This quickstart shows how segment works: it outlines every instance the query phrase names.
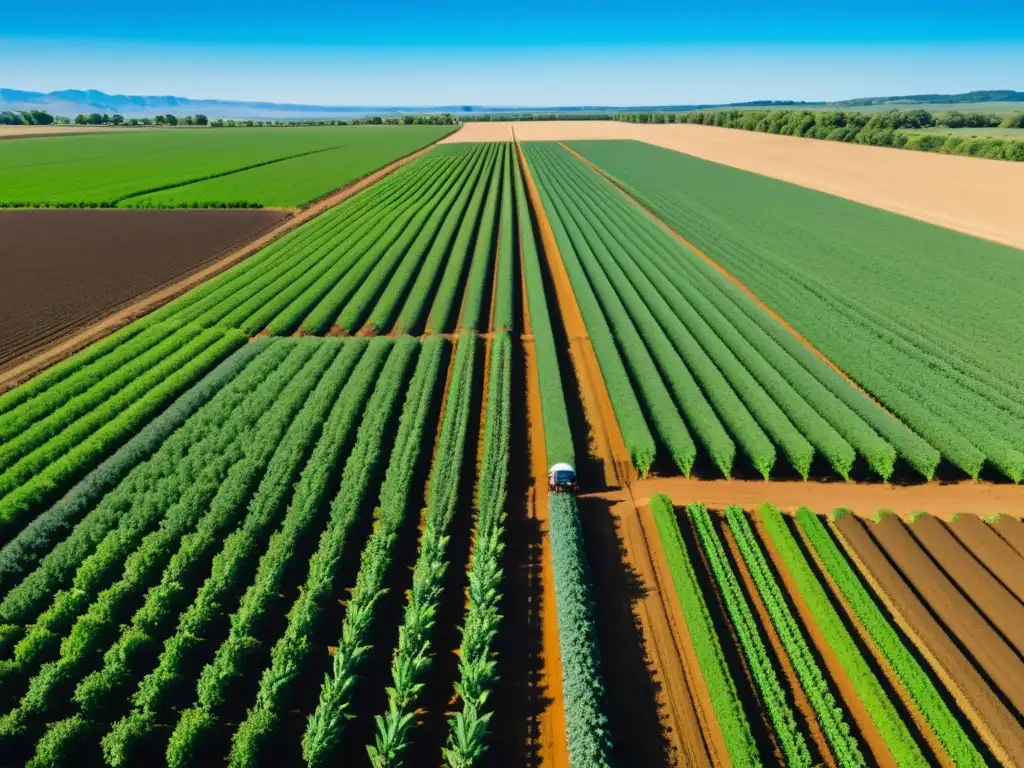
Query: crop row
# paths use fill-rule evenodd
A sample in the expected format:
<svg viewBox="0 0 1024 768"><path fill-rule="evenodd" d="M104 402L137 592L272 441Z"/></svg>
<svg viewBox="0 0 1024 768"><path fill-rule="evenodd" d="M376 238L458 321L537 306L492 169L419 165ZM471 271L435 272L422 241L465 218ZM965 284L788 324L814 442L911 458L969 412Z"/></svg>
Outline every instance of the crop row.
<svg viewBox="0 0 1024 768"><path fill-rule="evenodd" d="M858 455L882 478L893 473L898 447L913 444L902 455L918 459L919 469L930 475L938 461L936 452L922 458L914 449L922 442L847 384L842 397L828 387L823 369L835 374L817 358L796 357L732 305L720 274L698 268L699 260L596 173L564 151L553 146L529 144L526 151L548 193L559 244L627 440L641 446L646 439L640 426L628 423L636 414L623 391L632 384L656 433L684 473L692 464L694 452L687 440L688 430L723 474L730 475L738 451L766 477L775 466L777 449L806 478L818 453L843 477L849 477ZM625 365L620 367L608 346L614 341ZM777 323L761 310L763 325ZM877 414L864 416L873 407Z"/></svg>
<svg viewBox="0 0 1024 768"><path fill-rule="evenodd" d="M1010 249L820 193L633 142L579 142L572 147L613 175L628 191L750 289L920 437L903 447L872 420L872 426L914 467L931 478L936 453L975 478L987 464L1016 482L1024 476L1024 402L1018 385L1024 359L997 341L1021 334L1019 316L1010 310L1016 300L1010 286L1020 268L1018 254ZM765 328L781 345L793 344L793 336L781 328ZM978 267L965 272L967 262Z"/></svg>
<svg viewBox="0 0 1024 768"><path fill-rule="evenodd" d="M554 493L549 496L549 533L562 671L562 682L569 760L571 768L599 768L611 765L612 751L609 725L606 714L606 696L596 630L593 589L576 499L569 493Z"/></svg>

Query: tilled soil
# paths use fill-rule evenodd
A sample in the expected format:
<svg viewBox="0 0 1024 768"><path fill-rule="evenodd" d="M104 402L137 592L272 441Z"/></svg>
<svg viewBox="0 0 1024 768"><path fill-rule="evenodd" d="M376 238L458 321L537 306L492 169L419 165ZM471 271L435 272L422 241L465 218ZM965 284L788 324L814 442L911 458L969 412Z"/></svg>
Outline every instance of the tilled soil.
<svg viewBox="0 0 1024 768"><path fill-rule="evenodd" d="M870 527L872 534L930 609L945 626L946 632L951 633L1011 705L1024 712L1024 664L1011 648L920 546L902 521L894 517L887 517Z"/></svg>
<svg viewBox="0 0 1024 768"><path fill-rule="evenodd" d="M1024 732L1010 708L993 690L968 655L972 650L958 643L948 630L926 606L868 532L878 533L883 525L867 523L852 516L843 516L833 526L858 569L902 630L915 644L986 744L1004 765L1024 765ZM916 546L904 530L900 536L899 520L883 521L888 531L881 537L896 542L909 543L911 554ZM900 558L906 562L920 562L924 556L918 547L916 556ZM928 590L941 599L942 584ZM924 586L931 586L925 573Z"/></svg>
<svg viewBox="0 0 1024 768"><path fill-rule="evenodd" d="M996 522L992 524L993 529L1020 555L1024 558L1024 523L1017 519L1008 516L1004 516L999 518Z"/></svg>
<svg viewBox="0 0 1024 768"><path fill-rule="evenodd" d="M929 515L925 515L909 525L911 532L948 576L1006 640L1019 653L1024 653L1024 607L965 549L940 520Z"/></svg>
<svg viewBox="0 0 1024 768"><path fill-rule="evenodd" d="M0 211L0 368L15 361L153 291L174 282L279 225L288 216L288 212L263 210L12 210Z"/></svg>
<svg viewBox="0 0 1024 768"><path fill-rule="evenodd" d="M973 515L961 515L947 526L964 546L973 554L1002 584L1008 590L1019 600L1024 602L1024 558L1010 546L987 524Z"/></svg>

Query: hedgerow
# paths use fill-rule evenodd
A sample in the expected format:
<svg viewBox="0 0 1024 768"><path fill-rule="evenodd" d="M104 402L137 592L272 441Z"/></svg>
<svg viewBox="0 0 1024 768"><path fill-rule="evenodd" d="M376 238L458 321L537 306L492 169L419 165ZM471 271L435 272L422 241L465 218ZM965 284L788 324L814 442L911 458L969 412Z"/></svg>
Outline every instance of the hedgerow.
<svg viewBox="0 0 1024 768"><path fill-rule="evenodd" d="M593 591L576 500L572 494L554 493L549 496L549 518L548 523L562 670L562 688L565 713L567 746L571 768L601 768L612 764L612 748L609 725L606 714L606 693L602 672L602 662L598 648Z"/></svg>
<svg viewBox="0 0 1024 768"><path fill-rule="evenodd" d="M696 654L701 674L706 681L711 701L731 762L737 766L759 766L761 762L736 686L728 667L722 647L678 523L672 501L665 494L656 494L650 498L650 506L671 573L676 595L682 607L691 641ZM696 505L691 505L687 512L692 516L706 510Z"/></svg>

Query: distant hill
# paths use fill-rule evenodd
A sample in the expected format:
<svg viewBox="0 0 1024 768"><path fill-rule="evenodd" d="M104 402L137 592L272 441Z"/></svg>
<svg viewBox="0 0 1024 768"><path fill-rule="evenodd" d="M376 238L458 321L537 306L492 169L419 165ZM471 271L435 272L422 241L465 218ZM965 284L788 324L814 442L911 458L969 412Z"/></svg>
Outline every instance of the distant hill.
<svg viewBox="0 0 1024 768"><path fill-rule="evenodd" d="M116 113L128 117L152 117L159 114L189 115L200 113L212 118L256 119L302 119L317 118L350 119L374 115L386 116L448 113L457 115L504 114L519 112L606 113L621 111L684 111L723 106L740 108L833 106L843 108L892 104L894 108L914 104L941 104L999 102L1024 102L1024 92L1008 90L990 90L948 95L938 94L861 98L835 102L765 100L726 104L661 105L655 106L554 106L546 107L447 105L422 107L345 105L335 106L225 100L193 99L175 96L113 95L96 90L60 90L47 93L0 88L0 111L45 110L51 114L72 117L81 113Z"/></svg>

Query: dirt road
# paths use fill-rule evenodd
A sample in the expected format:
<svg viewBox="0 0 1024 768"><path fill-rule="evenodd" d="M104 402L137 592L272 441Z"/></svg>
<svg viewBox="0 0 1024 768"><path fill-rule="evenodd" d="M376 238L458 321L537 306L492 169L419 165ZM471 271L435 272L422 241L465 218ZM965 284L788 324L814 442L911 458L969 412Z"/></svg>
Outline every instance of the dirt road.
<svg viewBox="0 0 1024 768"><path fill-rule="evenodd" d="M1024 218L1020 214L1020 200L1024 198L1024 164L784 136L697 125L647 125L606 121L541 121L514 123L519 141L545 140L634 139L803 186L1019 248L1024 248ZM509 141L509 123L467 123L445 142Z"/></svg>

